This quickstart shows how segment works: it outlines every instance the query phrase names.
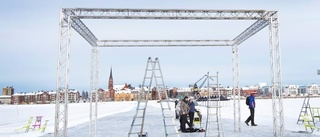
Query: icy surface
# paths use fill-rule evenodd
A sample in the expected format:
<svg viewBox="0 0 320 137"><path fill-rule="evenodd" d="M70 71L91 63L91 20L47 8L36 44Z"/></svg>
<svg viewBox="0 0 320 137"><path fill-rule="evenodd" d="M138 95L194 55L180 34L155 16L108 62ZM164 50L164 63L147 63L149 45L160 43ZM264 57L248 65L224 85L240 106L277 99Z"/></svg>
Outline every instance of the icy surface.
<svg viewBox="0 0 320 137"><path fill-rule="evenodd" d="M34 137L38 136L49 137L53 137L54 125L55 104L48 104L46 105L0 105L0 114L1 118L0 125L0 137ZM256 100L257 106L255 115L255 120L258 125L257 127L246 126L244 122L249 115L249 111L243 99L241 102L241 132L234 132L233 111L232 101L226 102L222 102L222 108L221 108L223 128L225 137L250 137L254 136L259 137L269 137L273 136L272 109L272 102L271 98L266 100ZM102 137L126 137L129 131L132 120L135 112L136 102L103 102L98 104L97 136ZM68 137L89 137L89 103L79 103L77 104L69 104L68 131ZM296 124L298 116L300 112L303 101L303 99L284 99L285 136L292 137L303 137L307 136L312 137L320 136L320 132L316 131L312 134L298 133L300 131L305 131L304 126ZM163 124L161 115L160 104L154 101L149 101L145 122L145 132L148 132L148 137L165 137ZM15 129L25 126L30 116L43 116L43 120L49 120L45 133L40 133L40 131L30 129L29 133L24 133L24 129L15 133ZM179 137L200 137L204 136L204 133L181 133ZM320 107L320 98L311 98L310 101L311 107ZM200 107L205 120L206 116L206 108ZM318 122L316 126L320 127L320 122ZM174 108L174 102L170 103ZM179 121L176 120L177 125L179 126ZM201 125L204 129L205 124Z"/></svg>

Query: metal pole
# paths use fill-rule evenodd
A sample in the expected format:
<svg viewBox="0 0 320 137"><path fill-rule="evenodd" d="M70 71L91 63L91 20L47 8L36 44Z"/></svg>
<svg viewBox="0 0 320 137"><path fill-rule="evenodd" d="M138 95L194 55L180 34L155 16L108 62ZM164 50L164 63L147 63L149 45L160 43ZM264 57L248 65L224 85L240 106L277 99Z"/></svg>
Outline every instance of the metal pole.
<svg viewBox="0 0 320 137"><path fill-rule="evenodd" d="M273 116L273 132L274 136L281 136L279 137L285 136L284 133L285 128L284 127L284 115L283 108L282 87L281 68L281 64L279 38L279 33L278 28L279 24L278 22L278 18L275 14L274 17L270 17L269 20L269 39L270 45L271 75L271 88L272 96Z"/></svg>
<svg viewBox="0 0 320 137"><path fill-rule="evenodd" d="M234 131L237 132L241 132L241 128L240 123L241 118L240 99L240 93L239 86L240 88L239 79L239 72L238 49L238 45L234 45L232 48L232 52L233 56L232 60L233 62L233 95L233 99L234 117ZM236 92L238 93L236 96Z"/></svg>
<svg viewBox="0 0 320 137"><path fill-rule="evenodd" d="M96 130L97 126L96 123L97 117L98 101L99 97L98 82L98 70L99 64L98 59L99 51L98 47L94 47L92 48L91 57L91 71L90 88L91 93L90 102L90 111L89 118L90 122L89 127L89 136L92 137L96 137L97 133ZM93 96L95 93L95 98L93 98ZM93 103L93 99L95 104L91 104Z"/></svg>
<svg viewBox="0 0 320 137"><path fill-rule="evenodd" d="M207 113L206 128L205 129L207 130L208 129L208 125L210 114L210 104L209 106L210 100L210 91L209 76L209 72L207 72L207 79L206 77L207 83L207 92L208 90L207 99ZM210 131L206 131L205 134L204 136L206 137L207 136L207 132L208 132ZM209 126L211 126L210 124Z"/></svg>
<svg viewBox="0 0 320 137"><path fill-rule="evenodd" d="M68 111L68 95L69 85L68 87L69 79L69 75L70 53L70 48L71 26L71 19L69 16L67 21L64 20L64 14L61 9L60 20L60 27L59 44L58 63L57 72L58 70L57 79L56 95L55 116L55 122L54 135L55 137L62 136L66 137L67 135L67 131ZM62 96L63 94L64 98L63 100Z"/></svg>

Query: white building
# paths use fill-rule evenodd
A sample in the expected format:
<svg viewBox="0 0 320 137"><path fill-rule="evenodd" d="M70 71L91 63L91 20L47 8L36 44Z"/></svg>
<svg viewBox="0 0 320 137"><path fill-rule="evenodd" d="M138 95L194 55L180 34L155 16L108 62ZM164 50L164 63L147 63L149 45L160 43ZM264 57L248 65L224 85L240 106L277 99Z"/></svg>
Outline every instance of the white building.
<svg viewBox="0 0 320 137"><path fill-rule="evenodd" d="M177 92L190 92L191 94L191 88L189 87L179 87L181 88L177 88Z"/></svg>
<svg viewBox="0 0 320 137"><path fill-rule="evenodd" d="M300 93L298 94L305 94L314 95L318 95L320 94L319 90L320 90L318 85L316 84L309 84L305 86L299 86L298 92Z"/></svg>
<svg viewBox="0 0 320 137"><path fill-rule="evenodd" d="M4 96L0 96L0 104L11 104L11 96L7 95L2 95Z"/></svg>
<svg viewBox="0 0 320 137"><path fill-rule="evenodd" d="M312 93L314 95L319 95L320 94L319 90L319 86L315 84L310 84L306 85L308 86L310 93Z"/></svg>
<svg viewBox="0 0 320 137"><path fill-rule="evenodd" d="M299 86L295 85L288 85L284 86L284 91L283 91L286 96L296 96L298 94L298 90Z"/></svg>
<svg viewBox="0 0 320 137"><path fill-rule="evenodd" d="M115 94L124 93L129 93L127 94L131 93L131 89L128 88L124 88L127 86L124 84L122 85L114 85L114 88Z"/></svg>

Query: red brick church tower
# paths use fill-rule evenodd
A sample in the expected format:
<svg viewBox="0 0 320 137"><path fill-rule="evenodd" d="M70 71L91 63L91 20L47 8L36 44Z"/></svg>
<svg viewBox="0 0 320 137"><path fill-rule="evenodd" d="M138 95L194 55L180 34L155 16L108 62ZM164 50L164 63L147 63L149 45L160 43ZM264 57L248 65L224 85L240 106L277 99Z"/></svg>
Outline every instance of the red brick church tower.
<svg viewBox="0 0 320 137"><path fill-rule="evenodd" d="M114 99L114 92L113 85L114 87L113 82L112 69L111 67L110 72L110 73L108 85L108 89L110 94L110 97L113 101Z"/></svg>

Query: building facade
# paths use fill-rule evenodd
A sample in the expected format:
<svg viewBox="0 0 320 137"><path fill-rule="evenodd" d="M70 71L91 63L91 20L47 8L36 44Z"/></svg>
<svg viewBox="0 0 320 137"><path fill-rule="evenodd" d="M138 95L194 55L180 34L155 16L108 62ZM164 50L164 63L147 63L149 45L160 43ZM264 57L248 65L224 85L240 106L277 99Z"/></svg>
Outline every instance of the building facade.
<svg viewBox="0 0 320 137"><path fill-rule="evenodd" d="M2 95L5 96L12 96L14 94L14 90L13 86L6 86L8 87L4 87L2 90Z"/></svg>
<svg viewBox="0 0 320 137"><path fill-rule="evenodd" d="M46 104L55 103L56 101L56 92L52 91L35 91L33 92L20 92L13 95L12 96L12 102L15 104ZM70 103L74 103L78 101L80 97L79 91L72 89L68 91L68 102ZM64 97L64 93L61 93L60 97L63 99Z"/></svg>
<svg viewBox="0 0 320 137"><path fill-rule="evenodd" d="M284 91L283 91L285 96L294 96L298 95L298 90L299 86L295 85L288 85L284 86Z"/></svg>
<svg viewBox="0 0 320 137"><path fill-rule="evenodd" d="M298 94L303 95L320 95L320 91L319 91L320 89L318 85L316 84L309 84L307 85L299 86L298 89Z"/></svg>

